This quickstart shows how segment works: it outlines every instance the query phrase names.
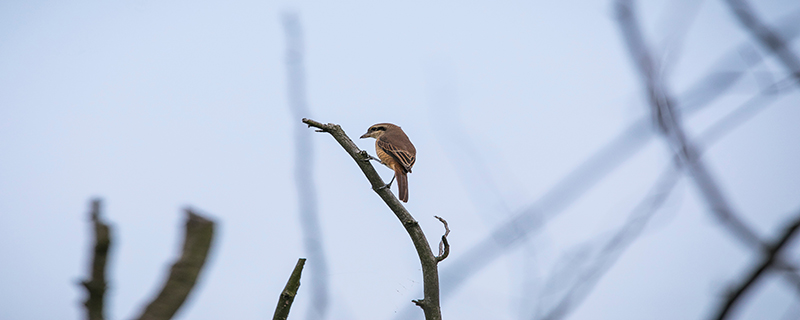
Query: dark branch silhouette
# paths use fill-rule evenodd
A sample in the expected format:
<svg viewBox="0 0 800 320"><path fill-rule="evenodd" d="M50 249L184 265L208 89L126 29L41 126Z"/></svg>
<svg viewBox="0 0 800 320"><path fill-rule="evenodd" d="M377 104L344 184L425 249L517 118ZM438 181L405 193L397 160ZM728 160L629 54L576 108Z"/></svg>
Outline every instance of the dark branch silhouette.
<svg viewBox="0 0 800 320"><path fill-rule="evenodd" d="M100 199L93 199L91 205L90 217L93 224L95 242L90 269L91 275L91 279L82 281L81 283L88 293L88 297L84 304L86 308L87 315L87 319L92 320L104 320L104 295L107 288L106 275L106 267L108 258L108 254L111 243L111 230L108 224L102 221L101 214L101 206L102 204Z"/></svg>
<svg viewBox="0 0 800 320"><path fill-rule="evenodd" d="M280 296L273 318L273 320L287 320L290 310L290 309L298 290L300 286L300 280L302 272L306 259L301 257L296 264L285 287Z"/></svg>
<svg viewBox="0 0 800 320"><path fill-rule="evenodd" d="M288 94L295 144L295 164L294 171L300 220L304 239L304 247L310 260L309 266L310 278L314 281L310 281L311 298L307 319L312 320L326 318L329 301L328 267L321 238L322 232L319 224L317 198L314 182L313 164L314 156L311 138L302 124L296 123L296 119L310 117L310 112L306 100L306 91L304 61L304 47L302 30L298 15L294 13L285 13L283 17L283 23L286 40L286 62L288 82Z"/></svg>
<svg viewBox="0 0 800 320"><path fill-rule="evenodd" d="M167 320L172 318L182 305L193 288L206 261L212 242L215 223L195 213L190 209L185 209L187 217L184 241L181 257L172 265L169 276L157 297L148 305L137 319L144 320Z"/></svg>
<svg viewBox="0 0 800 320"><path fill-rule="evenodd" d="M717 314L714 318L720 320L725 319L730 313L736 304L749 288L750 288L761 278L763 274L776 264L782 249L789 243L792 237L800 227L800 214L796 214L793 221L773 244L769 244L763 254L762 261L752 269L744 279L741 284L736 287L722 305Z"/></svg>
<svg viewBox="0 0 800 320"><path fill-rule="evenodd" d="M412 301L423 309L426 320L441 320L441 313L439 297L439 279L437 265L437 257L433 254L426 237L418 223L389 189L384 187L386 185L370 162L370 156L366 151L360 150L337 124L325 124L305 118L301 121L311 127L318 128L317 132L327 132L336 140L355 161L370 182L373 190L379 195L400 221L411 238L419 257L423 275L423 288L424 298Z"/></svg>

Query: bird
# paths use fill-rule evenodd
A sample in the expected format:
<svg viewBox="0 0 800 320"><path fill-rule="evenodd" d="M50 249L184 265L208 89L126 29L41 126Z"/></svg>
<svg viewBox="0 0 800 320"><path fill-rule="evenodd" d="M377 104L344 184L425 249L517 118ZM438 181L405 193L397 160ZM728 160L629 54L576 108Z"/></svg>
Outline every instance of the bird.
<svg viewBox="0 0 800 320"><path fill-rule="evenodd" d="M398 184L398 198L404 202L408 202L408 190L407 173L410 173L416 159L416 149L400 126L389 123L378 123L370 127L360 138L375 138L376 142L375 146L378 157L382 163L394 171L394 175L392 179L385 187L390 187L393 181L397 178Z"/></svg>

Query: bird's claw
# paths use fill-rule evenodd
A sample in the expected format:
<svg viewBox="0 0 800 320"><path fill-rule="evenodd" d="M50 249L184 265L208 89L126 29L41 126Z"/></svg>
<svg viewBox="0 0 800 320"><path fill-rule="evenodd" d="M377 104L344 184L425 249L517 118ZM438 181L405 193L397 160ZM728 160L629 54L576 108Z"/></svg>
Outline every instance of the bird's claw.
<svg viewBox="0 0 800 320"><path fill-rule="evenodd" d="M391 186L393 182L395 179L394 175L388 184L385 185L381 187L378 188L380 189L384 189L391 188Z"/></svg>

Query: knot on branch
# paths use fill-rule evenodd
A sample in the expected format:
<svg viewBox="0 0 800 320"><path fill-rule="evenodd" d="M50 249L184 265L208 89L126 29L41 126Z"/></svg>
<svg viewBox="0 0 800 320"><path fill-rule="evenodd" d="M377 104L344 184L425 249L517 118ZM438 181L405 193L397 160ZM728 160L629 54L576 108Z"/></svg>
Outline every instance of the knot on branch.
<svg viewBox="0 0 800 320"><path fill-rule="evenodd" d="M419 223L415 220L411 219L403 222L404 227L408 228L411 227L419 225Z"/></svg>
<svg viewBox="0 0 800 320"><path fill-rule="evenodd" d="M448 224L446 220L438 216L433 216L444 224L445 232L441 239L439 246L439 255L436 256L437 263L440 262L449 256L450 248L449 241L448 243L447 237L450 231Z"/></svg>

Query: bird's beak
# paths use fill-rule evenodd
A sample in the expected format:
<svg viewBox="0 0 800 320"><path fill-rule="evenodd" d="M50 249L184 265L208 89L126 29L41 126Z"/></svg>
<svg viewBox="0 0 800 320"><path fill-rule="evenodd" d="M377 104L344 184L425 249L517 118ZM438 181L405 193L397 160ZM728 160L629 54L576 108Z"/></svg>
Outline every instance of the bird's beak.
<svg viewBox="0 0 800 320"><path fill-rule="evenodd" d="M369 134L369 132L366 133L360 136L360 139L362 139L370 137Z"/></svg>

